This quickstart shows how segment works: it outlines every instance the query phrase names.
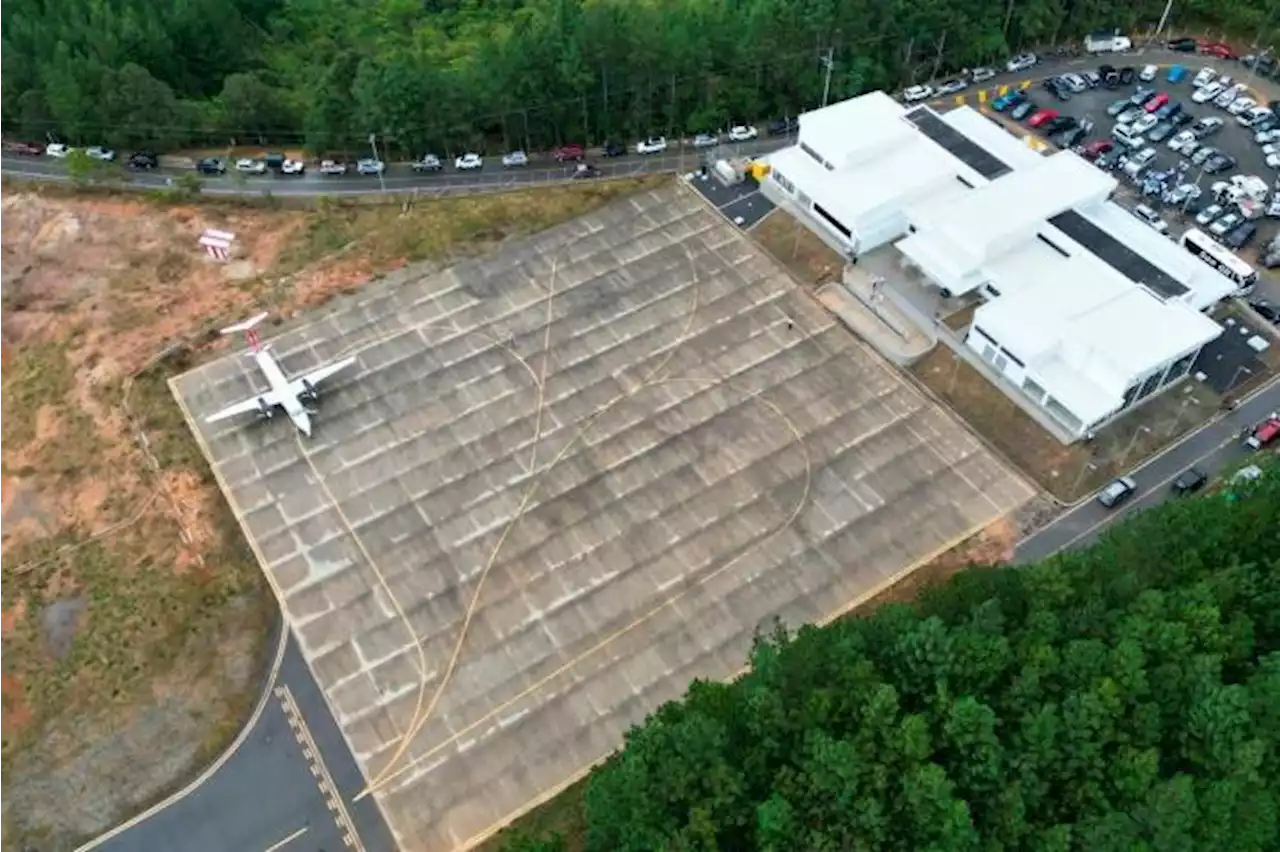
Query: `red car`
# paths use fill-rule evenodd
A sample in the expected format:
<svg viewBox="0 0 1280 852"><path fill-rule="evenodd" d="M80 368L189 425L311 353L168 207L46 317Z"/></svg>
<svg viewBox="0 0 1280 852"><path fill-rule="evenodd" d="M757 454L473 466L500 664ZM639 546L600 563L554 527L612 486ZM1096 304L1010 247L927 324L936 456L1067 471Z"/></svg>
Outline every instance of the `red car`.
<svg viewBox="0 0 1280 852"><path fill-rule="evenodd" d="M38 156L43 155L45 151L45 147L43 144L31 142L12 142L5 145L6 152L19 155Z"/></svg>
<svg viewBox="0 0 1280 852"><path fill-rule="evenodd" d="M1168 94L1163 92L1157 94L1144 104L1144 109L1149 113L1154 113L1164 106L1169 102L1170 98Z"/></svg>
<svg viewBox="0 0 1280 852"><path fill-rule="evenodd" d="M1035 128L1041 126L1050 121L1059 117L1058 111L1053 109L1043 109L1035 113L1028 121L1028 126Z"/></svg>
<svg viewBox="0 0 1280 852"><path fill-rule="evenodd" d="M584 156L584 147L578 144L567 144L557 148L554 152L554 156L557 162L563 163L569 161L581 161Z"/></svg>
<svg viewBox="0 0 1280 852"><path fill-rule="evenodd" d="M1256 426L1244 443L1248 449L1259 450L1266 446L1280 436L1280 415L1274 412L1265 420Z"/></svg>
<svg viewBox="0 0 1280 852"><path fill-rule="evenodd" d="M1202 54L1224 59L1236 59L1238 57L1234 50L1228 45L1224 43L1216 42L1200 45L1199 49Z"/></svg>
<svg viewBox="0 0 1280 852"><path fill-rule="evenodd" d="M1114 143L1108 140L1098 140L1088 144L1084 149L1084 155L1086 159L1093 160L1110 151L1114 148Z"/></svg>

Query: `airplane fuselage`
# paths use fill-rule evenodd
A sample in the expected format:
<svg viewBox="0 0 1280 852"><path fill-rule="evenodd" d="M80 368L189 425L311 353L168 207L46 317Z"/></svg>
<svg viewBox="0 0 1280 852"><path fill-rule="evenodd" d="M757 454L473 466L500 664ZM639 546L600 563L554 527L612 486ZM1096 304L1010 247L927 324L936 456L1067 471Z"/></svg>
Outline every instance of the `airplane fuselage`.
<svg viewBox="0 0 1280 852"><path fill-rule="evenodd" d="M290 383L269 350L262 348L253 353L256 362L267 380L275 398L288 415L297 428L306 435L311 435L311 426L309 414L299 398L290 388Z"/></svg>

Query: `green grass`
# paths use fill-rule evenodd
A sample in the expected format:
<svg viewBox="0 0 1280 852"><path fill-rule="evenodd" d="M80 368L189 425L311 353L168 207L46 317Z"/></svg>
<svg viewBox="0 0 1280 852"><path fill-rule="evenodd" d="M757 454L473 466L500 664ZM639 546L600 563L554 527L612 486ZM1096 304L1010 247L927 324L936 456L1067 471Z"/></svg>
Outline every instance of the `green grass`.
<svg viewBox="0 0 1280 852"><path fill-rule="evenodd" d="M5 368L2 394L3 402L3 424L0 428L0 441L12 448L19 448L26 445L36 437L37 413L42 406L61 406L74 385L74 374L62 347L51 343L18 346L10 362Z"/></svg>

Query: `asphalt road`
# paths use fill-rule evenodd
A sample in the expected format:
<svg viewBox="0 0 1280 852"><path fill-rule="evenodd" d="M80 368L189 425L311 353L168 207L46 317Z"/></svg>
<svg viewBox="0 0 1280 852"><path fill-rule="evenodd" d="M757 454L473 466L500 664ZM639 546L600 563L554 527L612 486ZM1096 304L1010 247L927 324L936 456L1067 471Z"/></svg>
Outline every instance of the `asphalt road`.
<svg viewBox="0 0 1280 852"><path fill-rule="evenodd" d="M278 674L267 686L267 705L238 748L216 772L188 795L104 841L85 847L110 852L156 852L175 849L184 852L339 852L390 852L397 847L371 796L354 804L352 800L363 789L363 779L291 635Z"/></svg>
<svg viewBox="0 0 1280 852"><path fill-rule="evenodd" d="M203 193L214 195L255 195L269 192L275 196L366 195L381 192L384 186L387 192L466 193L572 181L576 164L539 163L536 158L528 167L504 169L492 157L481 172L461 172L451 169L435 173L417 173L406 163L390 163L380 183L377 177L354 174L331 176L310 172L301 176L288 176L269 173L261 176L201 176ZM726 143L713 150L674 146L665 153L645 156L633 154L612 158L588 157L603 178L635 176L651 173L691 171L709 156L758 155L779 149L795 142L793 136L763 138L742 143ZM0 156L0 171L10 177L35 180L68 181L64 162L52 158L5 155ZM149 171L135 172L124 169L125 183L136 188L163 189L176 177L193 173L191 169L160 168Z"/></svg>
<svg viewBox="0 0 1280 852"><path fill-rule="evenodd" d="M1280 382L1274 382L1241 404L1235 411L1210 423L1130 472L1138 487L1137 492L1117 510L1107 510L1091 498L1057 518L1054 522L1021 542L1015 550L1015 564L1025 564L1042 559L1064 549L1080 546L1091 542L1117 521L1172 498L1171 481L1186 469L1193 467L1210 476L1224 469L1240 463L1251 452L1242 446L1241 431L1261 421L1271 412L1280 410Z"/></svg>

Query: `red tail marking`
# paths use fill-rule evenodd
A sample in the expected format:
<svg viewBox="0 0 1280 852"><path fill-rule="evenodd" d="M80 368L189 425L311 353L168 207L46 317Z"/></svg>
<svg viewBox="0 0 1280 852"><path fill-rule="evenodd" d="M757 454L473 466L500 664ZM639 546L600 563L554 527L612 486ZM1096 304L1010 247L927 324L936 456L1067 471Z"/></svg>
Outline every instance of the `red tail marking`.
<svg viewBox="0 0 1280 852"><path fill-rule="evenodd" d="M254 328L248 328L245 333L246 341L252 351L255 352L259 351L260 347L260 342L259 333Z"/></svg>

